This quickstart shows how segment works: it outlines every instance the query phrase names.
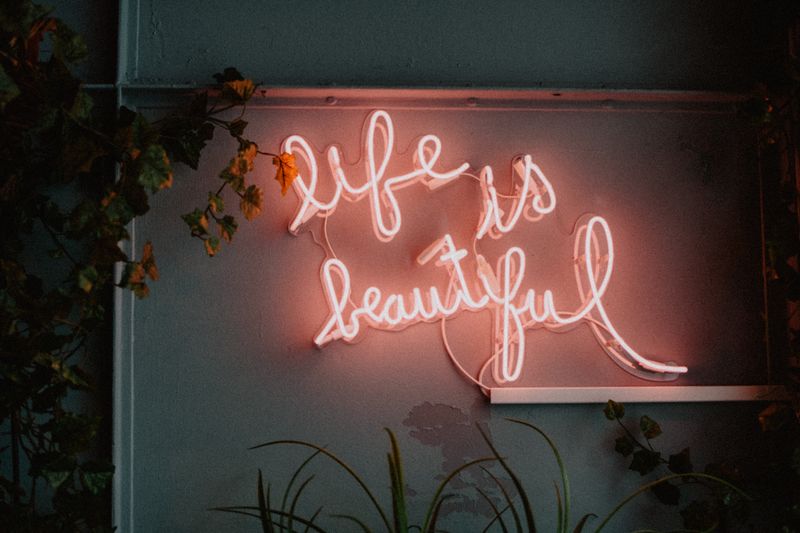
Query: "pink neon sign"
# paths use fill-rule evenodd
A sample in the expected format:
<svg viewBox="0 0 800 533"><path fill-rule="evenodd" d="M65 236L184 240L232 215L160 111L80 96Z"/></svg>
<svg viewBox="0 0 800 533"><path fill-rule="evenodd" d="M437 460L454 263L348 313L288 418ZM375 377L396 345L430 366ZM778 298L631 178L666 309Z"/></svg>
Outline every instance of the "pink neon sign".
<svg viewBox="0 0 800 533"><path fill-rule="evenodd" d="M608 356L630 374L649 380L670 380L689 370L684 366L652 360L637 352L620 334L602 303L613 273L615 251L610 226L602 216L583 216L576 224L573 258L575 287L580 303L575 310L559 310L552 290L522 289L525 276L525 252L514 245L498 258L494 269L475 247L475 242L487 236L496 240L511 232L520 221L536 222L556 209L556 194L552 184L529 154L512 160L513 196L501 196L495 188L493 168L484 165L476 176L468 172L470 165L465 162L453 169L436 169L442 150L442 141L432 133L421 136L413 153L410 170L398 176L386 174L394 149L394 126L389 113L378 109L369 115L364 128L364 172L360 182L345 174L339 149L334 145L326 148L327 170L333 181L333 191L321 200L318 190L320 171L314 151L304 138L295 134L284 140L283 149L303 161L308 172L302 172L292 184L299 203L288 230L295 235L314 217L330 217L341 201L358 202L368 197L374 234L382 243L392 240L402 229L402 212L394 191L420 182L433 190L465 175L480 182L482 211L472 237L476 268L467 271L463 263L469 252L457 246L450 234L443 235L419 254L417 261L420 266L432 262L446 270L450 278L444 295L437 287L415 287L407 294L386 293L371 285L359 297L353 295L350 273L344 262L332 253L322 264L321 279L330 314L313 341L321 347L335 340L352 341L366 328L396 331L417 323L444 320L463 311L491 311L494 316L494 349L474 381L484 386L482 374L490 364L494 381L501 384L518 380L525 364L525 330L541 328L558 333L586 323Z"/></svg>

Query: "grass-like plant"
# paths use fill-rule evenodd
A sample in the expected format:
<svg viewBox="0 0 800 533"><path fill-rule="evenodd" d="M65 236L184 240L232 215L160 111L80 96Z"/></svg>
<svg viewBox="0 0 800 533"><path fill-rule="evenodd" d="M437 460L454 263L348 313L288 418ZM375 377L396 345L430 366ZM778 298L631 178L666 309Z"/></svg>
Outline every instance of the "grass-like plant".
<svg viewBox="0 0 800 533"><path fill-rule="evenodd" d="M497 486L502 497L499 505L479 487L475 488L491 509L493 516L486 524L474 530L484 532L492 528L498 529L504 533L511 531L518 533L537 531L531 500L519 475L509 464L483 429L478 424L477 428L491 453L486 456L468 462L451 471L437 486L421 522L413 523L409 517L400 451L394 433L386 428L391 446L387 458L391 491L391 513L387 511L361 476L343 460L322 446L300 440L276 440L253 446L251 450L282 445L292 445L307 448L313 451L293 473L277 506L273 504L271 483L264 484L262 472L258 470L257 491L257 505L216 507L211 510L250 516L259 520L263 533L284 532L315 532L322 533L326 531L317 521L324 509L321 505L308 517L301 516L297 506L301 496L315 477L311 475L299 482L304 471L315 457L323 455L341 467L362 489L381 521L377 529L392 533L407 533L413 530L422 533L435 533L441 531L438 526L443 504L454 495L445 492L451 481L464 471L471 468L479 468L489 476ZM509 422L525 427L539 434L545 441L553 453L559 469L560 483L554 481L556 499L557 533L582 533L597 516L592 513L584 514L571 529L570 518L571 502L569 478L562 458L556 445L544 431L527 421L507 418ZM680 479L701 480L717 483L747 499L746 494L725 480L711 475L698 473L670 474L640 487L622 500L600 521L594 531L598 532L604 530L621 509L638 496L661 484ZM372 533L367 517L347 514L330 514L335 518L353 523L366 533ZM515 491L514 495L486 465L490 463L497 466L508 475Z"/></svg>

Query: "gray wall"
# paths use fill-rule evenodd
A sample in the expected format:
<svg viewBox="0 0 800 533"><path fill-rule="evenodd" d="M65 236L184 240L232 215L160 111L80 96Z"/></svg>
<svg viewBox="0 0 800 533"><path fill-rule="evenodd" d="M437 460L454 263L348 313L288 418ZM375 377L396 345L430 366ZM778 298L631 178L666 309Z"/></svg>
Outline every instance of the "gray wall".
<svg viewBox="0 0 800 533"><path fill-rule="evenodd" d="M316 283L313 247L302 248L281 228L292 203L281 200L264 170L270 213L242 229L233 246L211 261L187 235L177 216L202 201L232 148L222 140L213 146L199 173L180 172L174 190L158 195L153 211L136 228L137 240L153 239L163 276L149 300L123 308L122 350L116 371L121 448L126 457L119 465L120 531L256 531L253 520L205 511L215 505L254 504L256 467L281 490L303 453L293 449L246 451L248 446L275 438L299 438L325 444L359 470L386 503L385 426L397 432L404 453L414 519L419 520L439 476L466 460L485 454L473 423L487 423L495 440L527 477L542 531L554 529L555 504L550 480L557 476L553 461L542 442L502 421L503 416L527 419L547 431L560 448L573 482L574 520L588 511L603 515L640 481L611 450L616 433L597 405L489 407L474 388L459 378L441 353L434 327L417 335L399 356L367 364L371 348L385 351L389 336L375 336L360 345L322 354L308 349L307 336L296 335L282 309L291 281ZM128 82L154 84L206 84L212 74L231 64L267 85L442 86L742 90L763 76L764 58L773 43L763 39L762 22L781 11L756 8L756 1L733 8L729 2L368 2L234 2L123 1L124 73ZM730 455L748 455L755 442L755 404L630 406L631 419L645 412L660 422L667 433L658 440L668 454L690 444L696 466ZM116 51L110 2L59 2L59 13L87 35L95 55L84 68L90 81L113 81ZM308 494L307 510L324 504L326 514L366 509L352 482L319 462L319 474ZM616 530L678 527L678 520L647 496L619 516ZM448 516L447 530L469 531L485 520L473 491L456 502L465 510ZM664 149L679 163L689 160L674 136ZM302 269L279 277L273 266L302 265ZM720 140L702 139L708 149L726 152ZM426 354L422 368L404 353ZM276 291L272 301L257 290L266 285ZM486 487L488 480L476 475L465 480ZM145 104L132 94L127 103ZM326 519L338 532L343 524ZM263 111L253 110L254 124Z"/></svg>

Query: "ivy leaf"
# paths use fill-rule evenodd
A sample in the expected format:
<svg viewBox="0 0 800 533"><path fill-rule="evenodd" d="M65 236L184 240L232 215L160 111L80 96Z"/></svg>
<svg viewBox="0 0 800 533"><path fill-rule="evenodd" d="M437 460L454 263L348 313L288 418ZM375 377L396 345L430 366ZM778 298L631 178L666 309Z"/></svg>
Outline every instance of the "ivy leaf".
<svg viewBox="0 0 800 533"><path fill-rule="evenodd" d="M232 239L238 228L238 224L235 219L235 218L229 215L225 215L222 219L218 220L220 235L225 241L230 242Z"/></svg>
<svg viewBox="0 0 800 533"><path fill-rule="evenodd" d="M248 124L248 122L241 119L237 119L230 123L229 128L230 135L234 137L239 137L243 134L245 129Z"/></svg>
<svg viewBox="0 0 800 533"><path fill-rule="evenodd" d="M93 99L84 91L82 90L77 92L70 108L70 115L74 118L78 120L84 121L90 118L91 112L93 108Z"/></svg>
<svg viewBox="0 0 800 533"><path fill-rule="evenodd" d="M85 293L90 293L98 280L98 272L92 265L85 267L78 271L78 285Z"/></svg>
<svg viewBox="0 0 800 533"><path fill-rule="evenodd" d="M153 130L143 115L142 115L123 106L119 110L117 128L115 136L115 143L131 155L132 159L136 159L143 148L156 142L158 135Z"/></svg>
<svg viewBox="0 0 800 533"><path fill-rule="evenodd" d="M217 73L213 75L214 79L219 83L222 84L229 81L235 81L244 79L243 75L234 67L228 67L224 69L223 73Z"/></svg>
<svg viewBox="0 0 800 533"><path fill-rule="evenodd" d="M127 263L118 286L132 290L137 297L141 299L147 297L149 294L149 287L146 285L145 280L146 273L144 268L141 263L133 261Z"/></svg>
<svg viewBox="0 0 800 533"><path fill-rule="evenodd" d="M173 175L169 159L163 147L157 144L152 144L141 154L137 160L138 164L138 172L137 181L151 193L155 193L162 189L171 187L173 179Z"/></svg>
<svg viewBox="0 0 800 533"><path fill-rule="evenodd" d="M262 210L263 200L263 192L256 185L250 185L244 193L240 202L240 208L245 217L248 221L252 220L260 214Z"/></svg>
<svg viewBox="0 0 800 533"><path fill-rule="evenodd" d="M80 389L90 389L89 383L81 376L82 372L77 365L69 365L57 358L53 363L52 368L58 372L63 379L75 388Z"/></svg>
<svg viewBox="0 0 800 533"><path fill-rule="evenodd" d="M71 476L73 469L68 460L63 462L47 466L41 470L41 474L45 479L54 489L58 489Z"/></svg>
<svg viewBox="0 0 800 533"><path fill-rule="evenodd" d="M628 469L638 472L643 476L653 471L660 464L660 453L646 449L640 449L633 454L633 459Z"/></svg>
<svg viewBox="0 0 800 533"><path fill-rule="evenodd" d="M83 59L88 55L88 49L85 42L82 37L68 26L57 19L55 31L53 33L53 55L58 59L66 63L74 63Z"/></svg>
<svg viewBox="0 0 800 533"><path fill-rule="evenodd" d="M190 213L185 214L181 216L185 223L190 227L192 236L203 236L208 234L208 219L203 211L197 208Z"/></svg>
<svg viewBox="0 0 800 533"><path fill-rule="evenodd" d="M208 204L213 214L221 214L224 210L224 203L221 197L215 193L209 192L208 200Z"/></svg>
<svg viewBox="0 0 800 533"><path fill-rule="evenodd" d="M668 505L677 506L680 498L680 491L678 487L671 483L667 482L662 482L652 487L652 491L659 501L663 504Z"/></svg>
<svg viewBox="0 0 800 533"><path fill-rule="evenodd" d="M281 193L284 197L294 180L298 175L298 171L295 158L293 154L283 153L279 156L273 157L273 163L277 168L275 178L281 185Z"/></svg>
<svg viewBox="0 0 800 533"><path fill-rule="evenodd" d="M14 81L6 72L4 68L0 64L0 111L3 111L7 103L8 103L14 99L20 94L20 90Z"/></svg>
<svg viewBox="0 0 800 533"><path fill-rule="evenodd" d="M640 418L640 428L644 436L648 439L652 439L657 437L661 435L662 431L658 423L656 422L648 416L645 415Z"/></svg>
<svg viewBox="0 0 800 533"><path fill-rule="evenodd" d="M626 457L633 453L634 449L634 444L631 440L627 435L622 435L615 440L615 451L620 454L624 457Z"/></svg>
<svg viewBox="0 0 800 533"><path fill-rule="evenodd" d="M101 205L110 221L122 224L126 224L132 220L135 215L133 209L123 196L115 191L111 191L101 201Z"/></svg>
<svg viewBox="0 0 800 533"><path fill-rule="evenodd" d="M109 484L113 478L114 466L109 463L98 461L90 461L80 465L81 478L85 487L94 495L100 494Z"/></svg>
<svg viewBox="0 0 800 533"><path fill-rule="evenodd" d="M623 418L625 413L625 409L623 404L614 401L609 399L604 409L604 414L608 420L614 420Z"/></svg>
<svg viewBox="0 0 800 533"><path fill-rule="evenodd" d="M227 99L236 104L243 104L250 99L255 90L255 85L250 79L242 79L240 80L233 80L224 82L222 89L222 96Z"/></svg>
<svg viewBox="0 0 800 533"><path fill-rule="evenodd" d="M213 138L214 124L205 121L206 117L206 111L204 103L202 109L194 111L194 102L187 112L188 116L176 116L170 117L162 122L158 142L163 145L169 157L175 161L186 164L196 170L199 164L201 153L207 141Z"/></svg>
<svg viewBox="0 0 800 533"><path fill-rule="evenodd" d="M159 274L153 253L153 247L151 242L147 241L143 248L142 258L140 262L145 273L151 280L156 281L159 279Z"/></svg>
<svg viewBox="0 0 800 533"><path fill-rule="evenodd" d="M230 160L228 165L220 174L220 178L226 181L234 191L240 193L245 189L244 182L244 178L245 174L253 170L255 158L257 155L257 145L254 143L247 143L239 149L236 156Z"/></svg>
<svg viewBox="0 0 800 533"><path fill-rule="evenodd" d="M92 138L84 135L80 135L71 139L64 149L61 154L60 169L65 176L72 176L80 172L89 173L94 162L97 158L106 155L106 150Z"/></svg>
<svg viewBox="0 0 800 533"><path fill-rule="evenodd" d="M680 453L669 456L668 465L669 470L675 473L680 474L688 473L693 471L693 466L690 459L690 450L688 447L683 449Z"/></svg>
<svg viewBox="0 0 800 533"><path fill-rule="evenodd" d="M204 239L204 243L205 249L208 255L212 257L216 255L220 248L220 239L214 236L210 236L206 239Z"/></svg>

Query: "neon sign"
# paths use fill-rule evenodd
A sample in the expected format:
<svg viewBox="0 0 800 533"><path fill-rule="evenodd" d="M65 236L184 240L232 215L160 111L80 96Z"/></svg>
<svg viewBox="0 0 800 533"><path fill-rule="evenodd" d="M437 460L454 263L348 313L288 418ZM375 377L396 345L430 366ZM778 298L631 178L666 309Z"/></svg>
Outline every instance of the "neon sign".
<svg viewBox="0 0 800 533"><path fill-rule="evenodd" d="M493 380L501 384L518 381L525 364L525 330L541 328L554 332L563 332L585 323L608 356L628 373L650 380L674 380L688 368L671 362L657 362L637 352L620 334L602 301L612 277L615 254L611 229L603 216L587 215L576 221L572 256L576 292L581 303L574 310L558 310L553 290L522 289L525 276L525 252L514 245L498 258L494 269L474 245L486 236L496 240L511 232L521 220L536 222L556 209L556 194L551 182L529 154L511 161L515 193L504 197L495 190L493 168L484 165L476 176L468 172L470 165L465 162L453 169L436 170L442 150L442 140L430 133L419 138L408 173L392 176L386 174L394 149L394 125L388 112L377 109L368 116L363 133L365 159L363 179L359 184L345 173L339 148L331 145L324 151L334 190L324 199L319 198L320 171L314 151L304 138L296 134L285 139L282 149L303 161L308 172L302 172L292 184L299 203L288 229L295 235L314 217L329 218L341 201L358 202L368 197L374 234L382 242L391 241L402 229L402 212L394 191L421 183L432 191L465 175L479 181L483 207L473 235L475 269L468 269L463 263L470 253L457 245L450 234L443 235L419 254L416 262L422 266L433 260L449 274L447 289L415 287L407 294L387 293L372 285L354 299L350 273L345 263L331 253L321 267L322 286L330 313L313 341L319 348L335 340L351 342L367 328L396 331L417 323L441 320L444 333L444 320L463 311L491 311L494 315L493 338L495 347L476 377L469 378L485 388L484 370L491 364Z"/></svg>

